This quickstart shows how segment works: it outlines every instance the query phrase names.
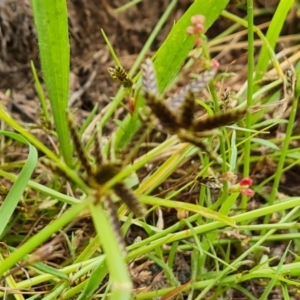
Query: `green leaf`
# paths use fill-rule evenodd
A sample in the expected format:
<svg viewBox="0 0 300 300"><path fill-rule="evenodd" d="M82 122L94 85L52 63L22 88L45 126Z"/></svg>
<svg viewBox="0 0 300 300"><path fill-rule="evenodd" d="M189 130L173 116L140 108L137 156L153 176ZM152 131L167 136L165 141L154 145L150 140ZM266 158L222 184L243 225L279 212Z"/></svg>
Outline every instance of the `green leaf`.
<svg viewBox="0 0 300 300"><path fill-rule="evenodd" d="M183 64L194 45L194 39L186 33L187 29L191 24L191 17L200 14L204 15L206 19L205 24L205 28L208 29L220 15L225 8L229 1L225 0L214 1L210 0L204 2L203 0L196 0L174 26L167 38L156 54L154 64L156 71L157 78L160 91L164 91L166 87L170 84L177 75L179 70Z"/></svg>
<svg viewBox="0 0 300 300"><path fill-rule="evenodd" d="M270 47L274 48L287 17L287 15L294 3L294 0L287 0L283 1L279 1L279 3L275 13L269 26L268 27L268 31L266 35L266 38L269 43ZM255 81L259 80L262 77L268 66L269 60L269 53L267 45L263 44L258 60L256 68L256 74Z"/></svg>
<svg viewBox="0 0 300 300"><path fill-rule="evenodd" d="M274 126L281 124L286 124L289 122L285 119L269 119L265 120L261 122L257 123L253 125L252 124L252 129L259 128L261 128L266 127L271 125Z"/></svg>
<svg viewBox="0 0 300 300"><path fill-rule="evenodd" d="M296 78L295 93L295 98L299 98L300 94L300 72L298 72Z"/></svg>
<svg viewBox="0 0 300 300"><path fill-rule="evenodd" d="M78 296L77 300L82 300L89 299L95 291L99 286L99 285L104 279L108 272L106 263L100 263L99 265L92 273L80 295Z"/></svg>
<svg viewBox="0 0 300 300"><path fill-rule="evenodd" d="M68 107L69 74L70 54L70 49L68 35L68 24L66 0L31 0L32 4L34 19L38 37L39 48L42 70L52 109L54 120L64 159L68 166L71 166L72 150L70 142L68 126L66 116L66 111Z"/></svg>
<svg viewBox="0 0 300 300"><path fill-rule="evenodd" d="M90 205L90 211L93 219L94 225L96 229L103 248L106 255L106 260L107 266L110 276L110 280L112 283L112 291L110 299L115 300L127 300L131 299L132 284L126 266L118 241L116 238L115 233L101 205ZM93 272L93 276L89 280L84 292L89 295L98 287L106 273L106 266L100 266ZM82 294L79 299L86 299L86 297Z"/></svg>
<svg viewBox="0 0 300 300"><path fill-rule="evenodd" d="M22 169L18 177L11 188L4 201L0 209L0 236L1 236L11 217L19 201L36 166L38 156L37 155L37 150L28 142L23 137L18 134L4 131L0 131L0 133L18 141L29 146L29 152L27 160Z"/></svg>
<svg viewBox="0 0 300 300"><path fill-rule="evenodd" d="M64 273L58 269L47 265L43 263L36 263L32 266L36 269L40 271L42 272L40 273L44 273L53 275L53 276L64 280L69 281L69 277Z"/></svg>
<svg viewBox="0 0 300 300"><path fill-rule="evenodd" d="M143 203L150 204L154 206L162 206L170 208L181 209L196 213L203 217L217 221L219 221L224 224L237 228L236 222L231 218L226 215L222 212L217 212L205 207L198 205L173 200L169 200L158 198L157 197L140 195L140 199L141 199Z"/></svg>
<svg viewBox="0 0 300 300"><path fill-rule="evenodd" d="M251 141L253 143L257 143L262 145L268 148L279 151L280 149L277 145L270 141L265 139L257 138L252 138Z"/></svg>

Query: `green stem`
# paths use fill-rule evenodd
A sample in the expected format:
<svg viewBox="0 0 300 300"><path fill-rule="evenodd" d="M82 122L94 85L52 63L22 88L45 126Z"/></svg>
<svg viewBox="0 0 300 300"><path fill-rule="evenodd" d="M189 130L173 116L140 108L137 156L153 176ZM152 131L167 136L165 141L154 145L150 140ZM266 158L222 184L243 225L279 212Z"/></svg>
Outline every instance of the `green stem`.
<svg viewBox="0 0 300 300"><path fill-rule="evenodd" d="M254 35L253 26L254 28L253 19L253 0L247 0L248 25L248 69L247 100L247 107L251 108L253 104L253 83L254 61ZM244 157L244 167L243 174L244 178L249 177L250 169L250 163L251 141L250 137L251 133L249 131L245 131ZM240 207L241 210L245 210L247 205L248 197L243 195ZM248 112L246 116L246 128L251 128L251 121L252 113Z"/></svg>

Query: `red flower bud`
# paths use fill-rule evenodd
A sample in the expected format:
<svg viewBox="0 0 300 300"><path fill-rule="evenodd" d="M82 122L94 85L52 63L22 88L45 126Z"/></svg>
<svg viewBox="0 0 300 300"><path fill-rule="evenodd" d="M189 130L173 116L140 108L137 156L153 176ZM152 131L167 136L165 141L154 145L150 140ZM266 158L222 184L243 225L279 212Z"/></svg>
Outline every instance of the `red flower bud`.
<svg viewBox="0 0 300 300"><path fill-rule="evenodd" d="M211 62L213 70L214 69L218 69L220 65L220 64L216 59L212 59Z"/></svg>
<svg viewBox="0 0 300 300"><path fill-rule="evenodd" d="M250 178L243 178L239 183L240 186L248 186L248 187L252 185L253 184L253 180Z"/></svg>
<svg viewBox="0 0 300 300"><path fill-rule="evenodd" d="M239 192L243 195L249 196L253 196L254 195L254 191L250 189L244 189L243 191L243 189Z"/></svg>
<svg viewBox="0 0 300 300"><path fill-rule="evenodd" d="M195 23L194 28L195 33L202 33L204 31L204 27L203 24L196 24Z"/></svg>

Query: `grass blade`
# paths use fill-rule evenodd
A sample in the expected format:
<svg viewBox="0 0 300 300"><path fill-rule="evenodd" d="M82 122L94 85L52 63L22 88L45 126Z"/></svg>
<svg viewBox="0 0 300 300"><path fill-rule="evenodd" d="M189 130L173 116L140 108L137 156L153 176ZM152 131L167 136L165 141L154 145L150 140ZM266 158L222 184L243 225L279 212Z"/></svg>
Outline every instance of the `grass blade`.
<svg viewBox="0 0 300 300"><path fill-rule="evenodd" d="M206 18L205 27L207 29L211 26L220 15L225 8L229 1L227 0L220 0L218 1L208 1L204 3L201 1L195 1L181 18L177 22L163 44L157 52L155 56L156 58L154 62L159 88L160 91L164 91L166 87L170 84L177 74L180 68L183 64L190 51L194 45L194 39L186 33L187 28L190 24L190 20L193 15L203 14Z"/></svg>
<svg viewBox="0 0 300 300"><path fill-rule="evenodd" d="M106 260L108 268L110 275L110 279L112 283L112 293L110 299L115 300L131 300L132 285L123 256L111 225L108 221L107 217L104 213L104 211L100 205L90 205L90 209L93 219L95 227L99 235L103 247L106 254ZM99 275L97 279L93 276L92 278L91 287L96 288L97 286L95 279L99 284L103 277ZM99 268L98 270L102 275L102 268ZM93 291L92 290L88 290L89 294Z"/></svg>
<svg viewBox="0 0 300 300"><path fill-rule="evenodd" d="M18 134L4 131L0 131L0 134L2 134L19 141L29 146L29 152L27 160L22 169L18 177L11 188L4 201L0 209L0 236L1 236L19 201L36 166L37 160L37 150L26 140Z"/></svg>
<svg viewBox="0 0 300 300"><path fill-rule="evenodd" d="M280 1L277 8L275 13L268 28L268 31L266 35L266 38L269 43L270 47L274 48L277 42L283 26L286 20L288 14L290 10L294 3L294 0L289 0L285 1ZM255 81L256 81L262 78L264 73L267 69L269 60L269 52L266 45L267 44L263 44L258 60L256 68L256 72Z"/></svg>
<svg viewBox="0 0 300 300"><path fill-rule="evenodd" d="M70 49L68 35L68 24L66 0L31 0L32 4L34 19L38 37L40 54L42 69L52 109L54 120L64 159L68 166L72 165L71 156L72 150L70 142L68 127L65 113L68 106L69 73L70 55Z"/></svg>

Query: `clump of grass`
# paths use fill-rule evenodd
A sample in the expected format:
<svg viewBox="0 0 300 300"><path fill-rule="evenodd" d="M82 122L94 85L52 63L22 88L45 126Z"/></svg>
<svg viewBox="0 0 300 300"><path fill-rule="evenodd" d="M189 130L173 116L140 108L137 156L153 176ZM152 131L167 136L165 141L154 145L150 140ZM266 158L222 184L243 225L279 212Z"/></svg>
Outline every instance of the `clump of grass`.
<svg viewBox="0 0 300 300"><path fill-rule="evenodd" d="M228 1L205 5L195 2L176 24L166 40L153 58L154 62L144 58L149 42L136 61L142 65L142 73L133 78L133 70L128 73L120 66L117 56L110 45L117 67L108 71L122 86L107 108L86 146L81 143L81 135L96 116L95 109L78 132L66 116L67 96L68 53L63 61L58 60L63 42L67 43L67 13L57 15L51 2L32 1L41 45L41 54L45 82L53 111L55 124L58 134L54 138L59 150L55 152L40 141L0 107L0 119L17 133L1 130L3 146L17 141L26 145L28 152L26 159L13 164L3 155L0 176L14 182L9 191L1 186L1 196L5 198L0 209L0 231L3 242L1 256L0 275L7 288L2 294L9 293L22 300L28 291L46 299L85 299L99 297L106 299L152 299L156 297L185 299L226 298L230 294L251 299L267 299L274 290L287 299L291 299L299 274L296 251L299 247L298 223L300 199L298 195L280 197L278 190L282 174L298 164L298 137L293 131L299 94L298 65L290 78L285 77L269 40L279 40L279 30L268 32L266 38L253 23L252 1L248 1L248 21L222 10ZM221 100L220 83L228 74L221 64L219 74L211 57L215 47L223 42L231 32L239 34L237 25L246 27L248 36L248 86L241 84L235 100L227 95L225 105ZM253 72L266 73L268 65L262 58L266 50L273 64L269 67L278 71L284 92L284 106L279 96L267 95L265 86L260 87L253 82ZM167 93L166 89L180 79L180 69L184 62L186 69L193 61L204 69L203 73L167 99L162 96ZM98 140L98 136L121 103L125 95L131 100L128 115L122 120L117 120L115 130L107 137ZM15 213L22 194L25 202L45 208L44 227L37 232L31 231L38 213ZM221 14L235 24L212 42L207 40L205 31ZM61 42L50 50L42 48L60 37L43 29L45 17L52 24L61 24L64 30ZM270 25L271 29L288 13L287 6L279 4ZM255 31L263 45L257 68L255 66L253 36ZM127 146L133 150L119 156L125 163L121 164L102 160ZM276 170L269 175L261 163L263 157L273 160ZM56 164L55 173L38 163L38 151L40 156L46 156L49 165ZM271 136L270 130L286 125L285 138ZM149 270L150 265L154 271L149 283L139 275L141 270ZM281 105L280 113L265 119L270 106ZM277 242L287 247L278 257L271 254ZM139 228L124 252L123 241L128 239L133 228ZM167 17L168 10L149 39L151 41ZM69 134L73 137L78 159L74 160ZM85 168L83 176L78 162L82 161ZM247 285L256 285L256 291L250 292ZM17 176L13 170L16 166L22 171ZM296 145L293 150L290 146L291 139ZM83 232L74 228L82 224ZM17 229L20 233L14 238L13 233ZM58 83L59 75L66 79ZM95 229L90 229L90 217ZM193 55L186 59L194 46ZM208 92L200 94L207 85ZM264 172L265 176L259 177L258 172ZM120 199L126 203L127 207L120 204ZM93 151L104 155L91 155ZM271 192L265 190L269 184ZM39 89L40 99L44 97Z"/></svg>

